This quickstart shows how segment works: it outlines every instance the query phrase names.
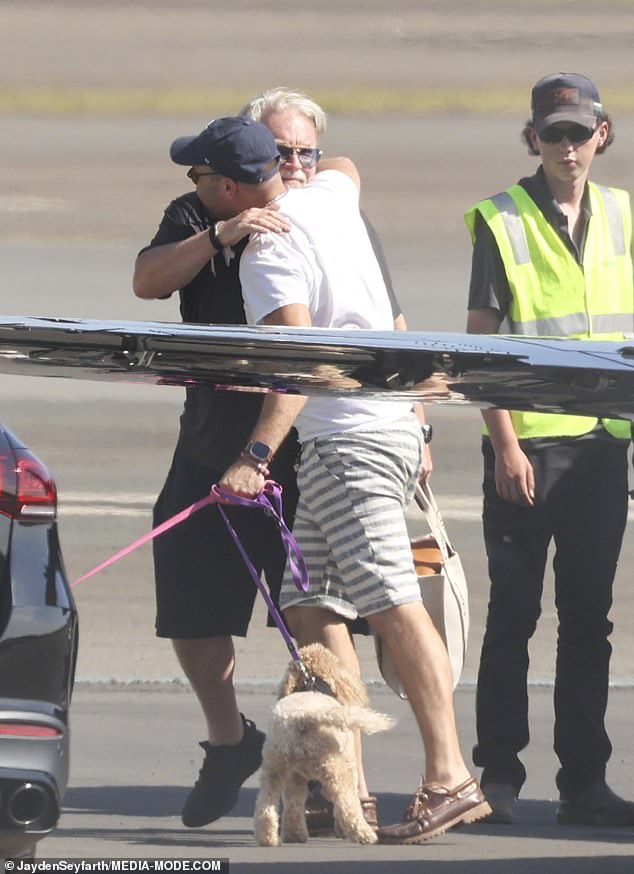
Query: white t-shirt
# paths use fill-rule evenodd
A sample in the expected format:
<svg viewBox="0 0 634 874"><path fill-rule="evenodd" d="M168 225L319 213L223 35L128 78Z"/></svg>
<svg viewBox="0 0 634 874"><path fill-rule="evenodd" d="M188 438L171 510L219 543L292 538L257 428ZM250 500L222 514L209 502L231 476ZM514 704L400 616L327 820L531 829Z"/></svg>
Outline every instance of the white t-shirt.
<svg viewBox="0 0 634 874"><path fill-rule="evenodd" d="M290 304L303 304L308 307L314 327L340 329L345 336L356 330L393 330L393 317L387 291L363 221L359 212L359 194L355 184L346 174L332 169L317 174L315 181L301 189L290 189L279 202L280 212L290 219L292 228L289 233L254 234L240 257L240 277L248 323L256 324L273 311ZM412 403L392 400L368 400L333 394L311 395L296 421L301 442L325 435L367 427L379 427L407 415Z"/></svg>

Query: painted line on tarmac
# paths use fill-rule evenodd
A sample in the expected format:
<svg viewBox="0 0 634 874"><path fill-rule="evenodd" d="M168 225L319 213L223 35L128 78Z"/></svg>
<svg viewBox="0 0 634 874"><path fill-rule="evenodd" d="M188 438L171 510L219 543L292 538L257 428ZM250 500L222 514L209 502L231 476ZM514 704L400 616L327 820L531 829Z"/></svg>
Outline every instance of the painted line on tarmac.
<svg viewBox="0 0 634 874"><path fill-rule="evenodd" d="M105 494L94 496L86 493L68 492L59 494L59 505L58 510L61 517L77 516L82 517L117 516L139 517L150 516L156 498L155 494L125 492ZM481 510L481 498L477 496L446 495L448 496L435 496L444 518L449 519L469 521L479 519ZM420 519L420 513L414 506L409 513L413 519Z"/></svg>
<svg viewBox="0 0 634 874"><path fill-rule="evenodd" d="M151 517L153 506L157 496L153 493L121 492L96 495L79 492L59 492L58 497L58 514L61 518L70 517L102 517L106 516L117 517Z"/></svg>
<svg viewBox="0 0 634 874"><path fill-rule="evenodd" d="M0 195L0 212L28 214L31 213L39 213L49 211L70 211L72 208L72 202L58 198L48 198L20 195Z"/></svg>
<svg viewBox="0 0 634 874"><path fill-rule="evenodd" d="M99 517L103 516L122 517L145 517L150 518L156 495L145 493L114 493L97 496L81 493L60 493L58 511L60 517ZM443 519L448 520L468 522L480 520L482 501L481 496L463 495L435 495ZM417 521L422 518L418 508L414 507L408 511L408 518ZM634 505L628 511L628 519L634 520Z"/></svg>

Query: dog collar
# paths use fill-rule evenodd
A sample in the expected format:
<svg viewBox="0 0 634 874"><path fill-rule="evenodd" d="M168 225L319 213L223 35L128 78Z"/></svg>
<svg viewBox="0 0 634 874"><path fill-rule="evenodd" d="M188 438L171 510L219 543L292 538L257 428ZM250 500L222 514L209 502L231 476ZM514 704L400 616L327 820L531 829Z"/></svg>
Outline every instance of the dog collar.
<svg viewBox="0 0 634 874"><path fill-rule="evenodd" d="M334 698L336 697L333 691L327 682L321 678L310 675L302 677L302 684L297 691L305 692L306 691L316 691L330 696Z"/></svg>

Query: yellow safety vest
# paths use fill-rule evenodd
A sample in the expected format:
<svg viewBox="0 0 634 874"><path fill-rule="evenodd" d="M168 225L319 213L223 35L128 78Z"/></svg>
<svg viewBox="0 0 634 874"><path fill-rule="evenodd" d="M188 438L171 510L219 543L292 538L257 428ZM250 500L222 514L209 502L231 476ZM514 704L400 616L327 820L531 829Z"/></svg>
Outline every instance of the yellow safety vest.
<svg viewBox="0 0 634 874"><path fill-rule="evenodd" d="M499 332L519 335L602 340L632 338L634 334L634 288L631 252L632 234L632 216L628 192L588 183L591 214L588 225L582 265L577 262L557 232L522 186L514 185L506 191L478 203L465 214L465 221L474 240L476 212L480 213L493 233L504 265L512 296L509 312ZM597 425L598 419L583 416L512 411L511 416L518 438L578 436L589 432ZM630 439L631 427L629 421L606 419L602 423L614 437Z"/></svg>

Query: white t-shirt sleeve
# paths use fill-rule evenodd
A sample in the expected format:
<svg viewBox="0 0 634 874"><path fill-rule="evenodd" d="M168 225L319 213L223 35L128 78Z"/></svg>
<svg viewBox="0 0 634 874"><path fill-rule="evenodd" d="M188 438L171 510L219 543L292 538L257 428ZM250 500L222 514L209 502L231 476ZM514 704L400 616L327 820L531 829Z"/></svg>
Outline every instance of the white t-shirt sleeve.
<svg viewBox="0 0 634 874"><path fill-rule="evenodd" d="M285 234L270 233L253 235L241 256L239 273L248 324L259 324L265 316L283 306L300 303L309 306L310 290L312 279L306 260L290 238L291 234L299 233L296 228Z"/></svg>
<svg viewBox="0 0 634 874"><path fill-rule="evenodd" d="M322 234L314 235L320 226L327 227L334 209L340 222L349 213L351 223L354 216L358 216L359 191L350 177L337 170L324 170L305 189L289 191L287 197L280 202L280 210L290 218L291 232L256 234L252 236L242 254L240 262L240 278L248 324L259 324L265 316L283 306L294 304L305 304L314 316L318 307L318 289L322 279L321 258L338 259L338 255L329 253L326 233L326 246Z"/></svg>

